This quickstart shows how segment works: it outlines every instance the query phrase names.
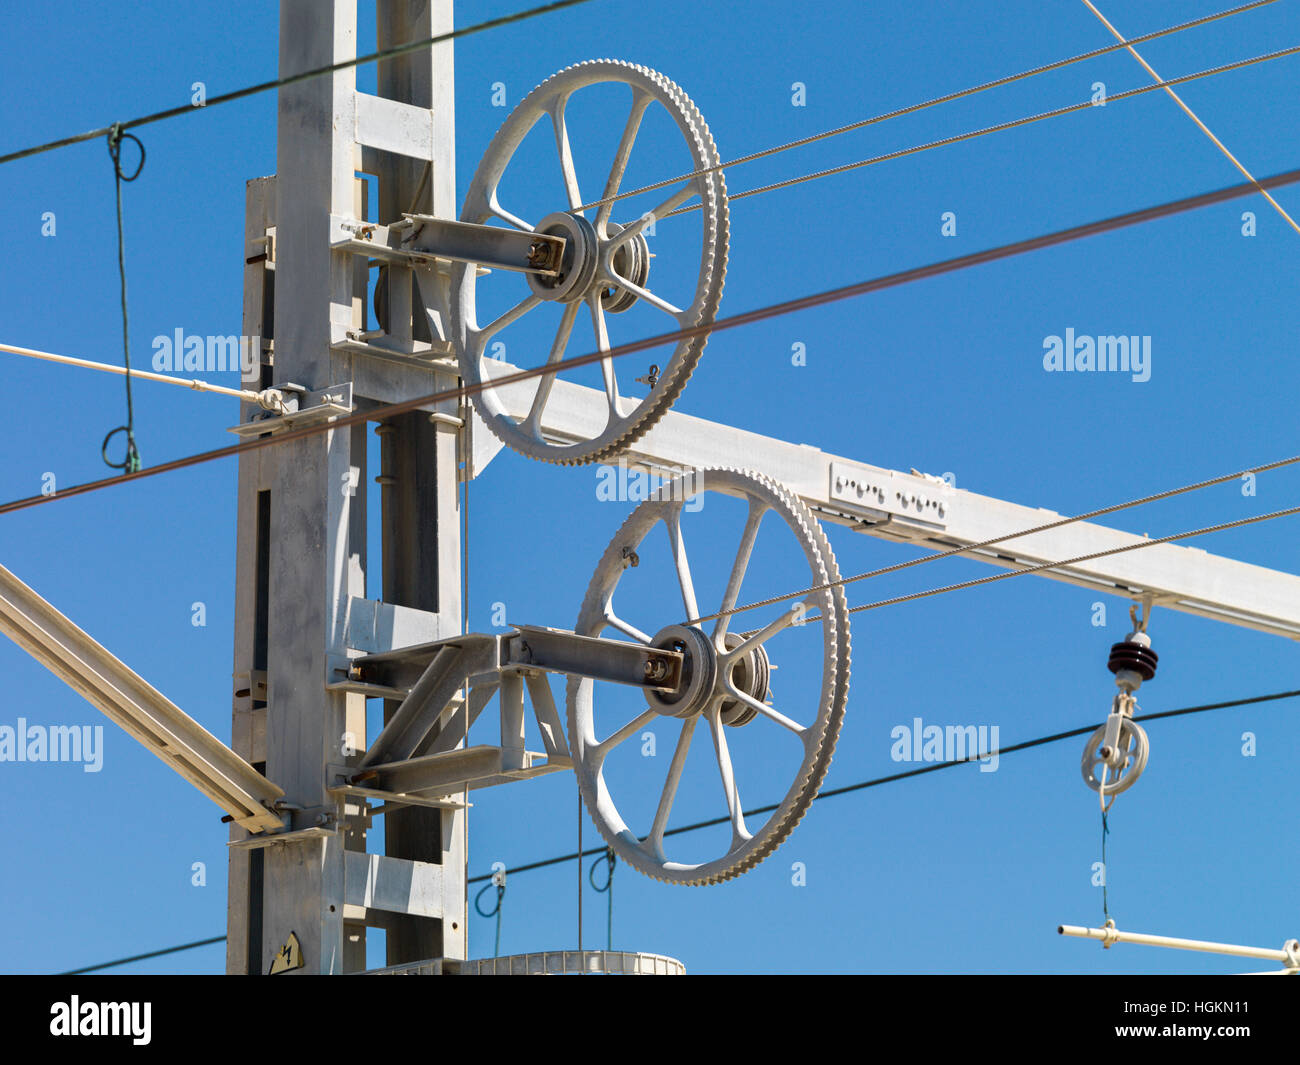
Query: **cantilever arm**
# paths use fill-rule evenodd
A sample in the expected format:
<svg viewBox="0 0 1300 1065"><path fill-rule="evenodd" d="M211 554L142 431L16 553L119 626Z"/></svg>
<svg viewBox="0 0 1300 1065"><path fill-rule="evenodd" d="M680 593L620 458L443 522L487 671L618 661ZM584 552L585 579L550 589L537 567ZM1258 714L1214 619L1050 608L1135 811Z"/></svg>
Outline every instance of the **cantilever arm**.
<svg viewBox="0 0 1300 1065"><path fill-rule="evenodd" d="M227 812L235 822L253 833L281 831L284 823L269 806L285 793L279 788L5 568L0 565L0 630Z"/></svg>

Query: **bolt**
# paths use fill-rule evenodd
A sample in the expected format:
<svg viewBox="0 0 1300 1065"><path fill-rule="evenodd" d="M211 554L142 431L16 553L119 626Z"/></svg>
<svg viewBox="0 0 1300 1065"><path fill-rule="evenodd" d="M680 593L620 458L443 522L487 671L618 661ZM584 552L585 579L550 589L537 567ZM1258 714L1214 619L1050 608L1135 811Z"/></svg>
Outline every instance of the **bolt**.
<svg viewBox="0 0 1300 1065"><path fill-rule="evenodd" d="M664 661L657 659L647 659L644 665L644 673L647 680L657 681L663 679L667 673L667 667Z"/></svg>
<svg viewBox="0 0 1300 1065"><path fill-rule="evenodd" d="M551 256L550 245L540 241L534 241L529 247L527 258L530 265L539 268L544 268L549 264Z"/></svg>

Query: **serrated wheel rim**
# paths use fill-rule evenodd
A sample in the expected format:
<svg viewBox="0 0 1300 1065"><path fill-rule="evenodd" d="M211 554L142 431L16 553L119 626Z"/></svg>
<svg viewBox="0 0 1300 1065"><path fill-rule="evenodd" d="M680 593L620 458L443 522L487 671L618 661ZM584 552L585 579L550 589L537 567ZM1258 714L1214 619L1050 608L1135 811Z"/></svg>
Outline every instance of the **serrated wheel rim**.
<svg viewBox="0 0 1300 1065"><path fill-rule="evenodd" d="M638 402L621 396L620 417L610 418L603 430L590 438L564 443L541 439L524 429L527 418L516 420L489 381L485 359L497 334L486 334L476 316L477 263L456 263L452 270L450 309L451 335L456 344L462 382L479 390L472 394L472 403L488 429L506 445L529 457L565 466L608 460L624 451L660 420L683 390L708 340L705 335L680 340L663 363L653 388ZM506 217L496 199L497 187L517 148L536 124L552 114L553 107L584 87L618 81L632 87L635 101L643 94L666 110L684 136L696 171L718 166L721 160L706 123L686 93L668 78L648 68L616 60L601 59L576 64L548 78L520 102L495 135L476 172L466 196L460 219L478 224ZM665 312L665 332L715 321L725 279L729 226L725 182L720 169L691 180L699 194L703 221L700 265L693 302L683 312L675 329ZM529 365L546 363L548 352L539 350ZM680 185L664 189L664 199Z"/></svg>
<svg viewBox="0 0 1300 1065"><path fill-rule="evenodd" d="M823 529L805 505L789 491L764 475L736 469L710 469L686 473L663 485L628 517L602 556L587 591L575 629L579 635L596 636L613 629L608 635L627 639L611 621L615 594L628 557L662 521L666 524L695 490L731 495L760 501L792 530L810 567L809 586L834 585L801 600L824 615L822 684L816 718L809 726L803 759L781 802L747 842L716 859L694 864L674 862L668 854L657 853L648 839L631 830L619 812L599 755L594 716L595 681L571 676L567 688L567 721L574 766L584 804L605 841L624 861L651 877L673 884L700 885L726 881L756 866L777 849L804 816L828 770L846 708L851 652L847 602L834 556ZM751 631L773 620L771 613L755 612L758 616L744 622L744 630ZM701 720L702 738L690 741L709 743L709 726ZM769 797L775 786L765 788L763 798ZM764 724L773 729L781 728L770 720ZM754 721L747 728L759 727L764 722Z"/></svg>

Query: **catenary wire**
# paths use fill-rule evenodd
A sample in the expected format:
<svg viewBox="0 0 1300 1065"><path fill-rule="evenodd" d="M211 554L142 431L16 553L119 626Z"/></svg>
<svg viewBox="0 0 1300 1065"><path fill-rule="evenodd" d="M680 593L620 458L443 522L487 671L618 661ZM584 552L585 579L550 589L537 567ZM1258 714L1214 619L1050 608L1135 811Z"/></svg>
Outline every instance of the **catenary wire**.
<svg viewBox="0 0 1300 1065"><path fill-rule="evenodd" d="M717 172L855 131L896 118L971 96L1107 54L1123 48L1125 44L1114 44L951 93L739 157L725 162L584 204L579 210L587 210ZM1250 3L1133 38L1127 44L1139 44L1174 34L1270 4L1277 0L1256 0Z"/></svg>
<svg viewBox="0 0 1300 1065"><path fill-rule="evenodd" d="M80 975L139 961L227 941L224 935L118 959L57 974L63 976Z"/></svg>
<svg viewBox="0 0 1300 1065"><path fill-rule="evenodd" d="M1005 572L862 604L849 608L846 614L854 614L984 585L1042 571L1059 569L1102 558L1231 529L1300 514L1300 505L1152 539L1145 538L1131 544L1056 561L1020 566ZM792 623L801 624L824 620L823 614L809 614ZM747 638L761 629L739 634Z"/></svg>
<svg viewBox="0 0 1300 1065"><path fill-rule="evenodd" d="M1081 727L998 748L996 752L987 751L966 759L930 763L920 767L835 788L821 790L812 801L819 801L978 761L995 753L1001 756L1089 734L1097 729L1094 724ZM1143 715L1142 720L1146 722L1299 697L1300 690L1292 690L1235 700L1199 705ZM73 970L59 975L75 975L117 966L131 962L225 941L225 935ZM609 848L601 846L578 853L567 854L520 865L506 871L508 875L514 875L605 853ZM725 816L667 830L664 835L676 835L729 823L731 817ZM750 817L776 810L779 804L771 804L745 811L743 816ZM488 873L467 879L467 885L491 880L493 873Z"/></svg>
<svg viewBox="0 0 1300 1065"><path fill-rule="evenodd" d="M611 348L520 371L474 385L463 385L396 403L339 416L335 419L164 462L130 474L69 486L50 496L37 494L0 504L0 514L18 511L167 472L305 438L320 433L419 409L432 403L468 396L485 389L539 377L699 336L703 336L973 267L1247 196L1257 191L1254 184L1243 183L953 258L797 298L663 334L617 345ZM1300 168L1262 179L1258 183L1269 189L1300 182Z"/></svg>
<svg viewBox="0 0 1300 1065"><path fill-rule="evenodd" d="M1165 91L1201 131L1243 176L1254 183L1255 177L1236 156L1209 128L1173 88L1165 86ZM1160 75L1154 69L1133 46L1135 42L1127 40L1090 0L1081 0L1084 4L1157 83L1161 81ZM1280 216L1300 235L1300 226L1267 190L1260 187L1259 191Z"/></svg>
<svg viewBox="0 0 1300 1065"><path fill-rule="evenodd" d="M1096 106L1092 99L985 127L792 178L729 194L728 202L791 187L856 170L880 163L918 154L932 149L956 144L1076 112ZM1221 74L1300 53L1300 45L1287 48L1106 96L1107 104L1188 82ZM699 210L700 205L695 202L666 213L664 219ZM1252 182L1253 191L1265 192L1264 185Z"/></svg>
<svg viewBox="0 0 1300 1065"><path fill-rule="evenodd" d="M124 130L204 110L211 107L363 65L399 57L438 44L462 38L589 2L591 0L558 0L511 14L487 20L431 37L395 46L327 66L312 69L207 98L204 105L183 105L5 154L0 156L0 165L107 135L116 127Z"/></svg>
<svg viewBox="0 0 1300 1065"><path fill-rule="evenodd" d="M1069 559L1032 565L967 581L863 604L850 608L847 613L857 613L912 601L1038 572L1065 567L1109 556L1259 523L1284 517L1300 514L1300 505L1153 539L1144 539L1135 543L1078 556ZM804 620L816 620L811 616Z"/></svg>
<svg viewBox="0 0 1300 1065"><path fill-rule="evenodd" d="M1091 724L1085 726L1004 747L965 759L931 763L924 766L831 789L823 789L813 798L815 802L974 762L995 753L1000 756L1092 733L1098 726ZM1142 721L1146 722L1291 698L1300 697L1300 689L1241 699L1207 704L1142 715ZM517 866L508 870L509 876L575 860L579 856L571 853ZM664 836L683 834L706 828L731 823L727 815L666 830ZM750 817L778 810L779 802L745 810L743 816ZM602 846L584 851L583 857L602 853L606 848ZM468 884L490 879L491 873L469 878Z"/></svg>

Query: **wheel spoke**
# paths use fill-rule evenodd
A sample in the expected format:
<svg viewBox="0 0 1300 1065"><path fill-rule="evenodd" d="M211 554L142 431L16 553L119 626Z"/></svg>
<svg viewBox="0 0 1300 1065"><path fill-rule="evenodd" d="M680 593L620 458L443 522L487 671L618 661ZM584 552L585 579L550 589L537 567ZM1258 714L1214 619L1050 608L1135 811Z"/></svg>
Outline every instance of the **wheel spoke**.
<svg viewBox="0 0 1300 1065"><path fill-rule="evenodd" d="M652 96L634 90L633 104L601 198L608 199L617 195L624 175L633 145L646 109L654 101ZM598 210L595 222L596 231L603 236L613 208L613 203L605 203Z"/></svg>
<svg viewBox="0 0 1300 1065"><path fill-rule="evenodd" d="M551 107L551 112L566 192L570 210L576 210L583 202L580 192L567 131L565 114L569 95L557 96Z"/></svg>
<svg viewBox="0 0 1300 1065"><path fill-rule="evenodd" d="M743 642L734 649L721 656L728 660L738 659L769 639L774 635L788 627L799 617L802 610L806 610L806 604L797 604L788 610L766 626L749 635Z"/></svg>
<svg viewBox="0 0 1300 1065"><path fill-rule="evenodd" d="M767 509L767 505L758 499L751 499L747 519L727 586L719 611L722 615L715 623L712 639L716 647L723 649L722 642L727 632L730 616L727 612L735 606L741 585L746 572L760 523Z"/></svg>
<svg viewBox="0 0 1300 1065"><path fill-rule="evenodd" d="M715 700L706 712L713 738L715 751L725 792L733 831L732 850L753 837L745 825L743 812L735 779L734 770L725 734L725 729L720 720L720 701Z"/></svg>
<svg viewBox="0 0 1300 1065"><path fill-rule="evenodd" d="M524 220L501 207L494 196L489 205L490 212L499 219L524 232L535 232L534 227Z"/></svg>
<svg viewBox="0 0 1300 1065"><path fill-rule="evenodd" d="M630 722L602 741L595 744L591 751L592 764L597 767L613 748L623 742L639 730L650 724L660 716L656 711L647 709Z"/></svg>
<svg viewBox="0 0 1300 1065"><path fill-rule="evenodd" d="M608 408L608 417L607 426L622 416L619 406L619 397L616 373L612 358L604 358L600 362ZM598 351L608 351L610 347L605 316L600 300L600 295L598 291L590 294L587 299L593 323Z"/></svg>
<svg viewBox="0 0 1300 1065"><path fill-rule="evenodd" d="M655 851L662 857L662 842L667 823L674 801L695 727L698 721L698 716L692 716L684 721L670 765L667 778L647 840Z"/></svg>
<svg viewBox="0 0 1300 1065"><path fill-rule="evenodd" d="M541 441L541 416L556 379L557 374L547 374L540 378L528 416L522 424L523 430ZM578 303L566 304L546 365L554 364L562 359L575 321L578 309Z"/></svg>
<svg viewBox="0 0 1300 1065"><path fill-rule="evenodd" d="M806 740L809 733L808 728L789 718L765 703L758 700L737 688L731 681L727 680L724 684L729 696L739 700L759 713L775 722L793 733L802 740Z"/></svg>
<svg viewBox="0 0 1300 1065"><path fill-rule="evenodd" d="M671 506L669 516L665 518L684 605L690 622L699 617L699 610L683 539L681 527L682 504L678 502Z"/></svg>
<svg viewBox="0 0 1300 1065"><path fill-rule="evenodd" d="M608 281L629 292L638 298L665 312L679 322L684 311L668 301L647 289L637 285L611 270L606 273Z"/></svg>
<svg viewBox="0 0 1300 1065"><path fill-rule="evenodd" d="M692 196L698 194L693 182L693 179L654 208L626 227L611 240L609 246L615 249L629 241L649 225L679 206Z"/></svg>
<svg viewBox="0 0 1300 1065"><path fill-rule="evenodd" d="M643 644L648 645L652 644L652 637L648 635L629 623L623 620L614 614L611 607L607 605L604 614L606 623Z"/></svg>
<svg viewBox="0 0 1300 1065"><path fill-rule="evenodd" d="M483 328L478 331L478 337L484 341L512 323L537 306L542 302L541 297L531 294L530 295Z"/></svg>

